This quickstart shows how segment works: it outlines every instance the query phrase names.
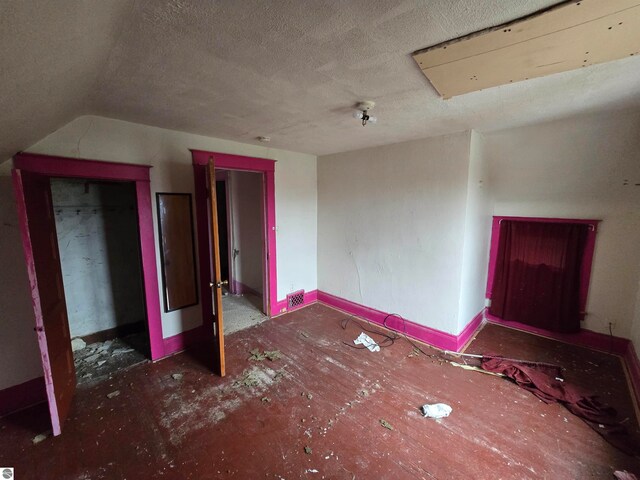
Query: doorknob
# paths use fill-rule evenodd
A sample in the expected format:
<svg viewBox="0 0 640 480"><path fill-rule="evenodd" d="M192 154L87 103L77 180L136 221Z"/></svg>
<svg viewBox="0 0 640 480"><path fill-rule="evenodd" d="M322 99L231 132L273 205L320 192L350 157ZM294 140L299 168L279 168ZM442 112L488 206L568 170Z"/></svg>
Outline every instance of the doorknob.
<svg viewBox="0 0 640 480"><path fill-rule="evenodd" d="M210 287L213 288L214 286L214 284L217 288L221 288L224 285L228 285L228 280L223 280L225 281L218 282L215 284L212 282L210 282Z"/></svg>

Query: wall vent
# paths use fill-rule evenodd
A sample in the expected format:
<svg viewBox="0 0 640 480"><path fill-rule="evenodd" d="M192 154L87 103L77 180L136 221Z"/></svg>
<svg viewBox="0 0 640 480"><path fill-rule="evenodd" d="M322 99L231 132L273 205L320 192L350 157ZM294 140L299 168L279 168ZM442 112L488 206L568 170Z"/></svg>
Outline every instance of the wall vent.
<svg viewBox="0 0 640 480"><path fill-rule="evenodd" d="M303 306L304 302L304 298L305 290L298 290L300 291L293 292L287 295L287 304L288 310L292 310Z"/></svg>

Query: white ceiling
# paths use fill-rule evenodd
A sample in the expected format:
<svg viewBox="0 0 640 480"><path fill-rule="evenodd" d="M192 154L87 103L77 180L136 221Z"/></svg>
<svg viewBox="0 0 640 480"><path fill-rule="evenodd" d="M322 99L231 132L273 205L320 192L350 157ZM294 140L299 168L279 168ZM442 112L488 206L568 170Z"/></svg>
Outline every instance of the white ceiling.
<svg viewBox="0 0 640 480"><path fill-rule="evenodd" d="M321 155L470 129L488 131L564 117L595 110L640 108L640 58L636 57L441 100L411 58L412 51L517 18L559 2L552 0L276 0L272 1L250 0L68 0L64 1L18 0L0 2L0 157L6 159L80 115L91 114L250 143L259 135L271 136L273 147ZM352 116L352 105L364 99L375 101L379 124L363 128Z"/></svg>

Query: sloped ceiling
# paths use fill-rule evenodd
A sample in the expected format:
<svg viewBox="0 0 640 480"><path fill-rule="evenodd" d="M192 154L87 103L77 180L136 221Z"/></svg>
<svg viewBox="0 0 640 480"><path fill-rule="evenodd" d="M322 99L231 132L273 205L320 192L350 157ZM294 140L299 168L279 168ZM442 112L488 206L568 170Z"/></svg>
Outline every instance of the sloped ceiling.
<svg viewBox="0 0 640 480"><path fill-rule="evenodd" d="M201 1L197 0L77 0L53 1L23 0L0 2L0 159L8 158L81 114L94 114L176 130L253 143L260 134L272 137L271 146L319 155L431 136L473 128L484 131L538 122L589 111L640 107L640 57L627 59L442 100L424 77L410 56L413 51L526 15L559 2L551 0L434 0L430 1L356 0ZM351 115L353 105L363 99L375 101L379 124L363 128Z"/></svg>

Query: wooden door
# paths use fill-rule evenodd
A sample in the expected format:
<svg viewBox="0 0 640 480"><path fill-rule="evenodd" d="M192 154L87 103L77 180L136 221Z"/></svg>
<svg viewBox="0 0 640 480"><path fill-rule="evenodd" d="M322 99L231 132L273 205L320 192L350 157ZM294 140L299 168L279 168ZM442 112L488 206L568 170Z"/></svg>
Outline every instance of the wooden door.
<svg viewBox="0 0 640 480"><path fill-rule="evenodd" d="M222 296L222 286L228 284L228 280L223 280L221 276L220 259L220 251L217 206L215 164L213 156L209 160L207 176L208 180L209 198L210 227L212 267L212 279L210 283L213 307L214 343L214 350L215 354L214 363L214 371L221 376L225 376L224 332L223 321Z"/></svg>
<svg viewBox="0 0 640 480"><path fill-rule="evenodd" d="M54 435L60 435L63 424L69 413L76 386L76 379L59 255L49 179L45 176L14 169L12 173L20 226L35 317L35 328L40 349L53 432Z"/></svg>

